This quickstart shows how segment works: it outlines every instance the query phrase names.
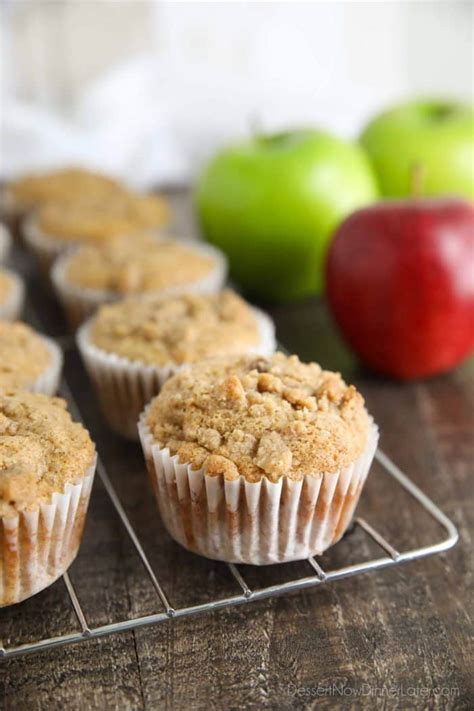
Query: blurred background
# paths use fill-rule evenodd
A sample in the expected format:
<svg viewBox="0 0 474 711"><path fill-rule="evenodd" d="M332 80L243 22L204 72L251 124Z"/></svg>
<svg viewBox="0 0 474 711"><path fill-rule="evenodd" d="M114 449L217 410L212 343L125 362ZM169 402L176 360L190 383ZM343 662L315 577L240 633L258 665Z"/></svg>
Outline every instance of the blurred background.
<svg viewBox="0 0 474 711"><path fill-rule="evenodd" d="M11 177L24 171L75 162L109 171L139 187L190 181L204 160L221 144L259 127L267 130L309 123L324 126L343 137L355 136L367 118L391 103L415 95L441 95L470 101L473 97L472 3L447 0L432 1L235 2L183 2L120 0L3 0L1 30L1 177Z"/></svg>

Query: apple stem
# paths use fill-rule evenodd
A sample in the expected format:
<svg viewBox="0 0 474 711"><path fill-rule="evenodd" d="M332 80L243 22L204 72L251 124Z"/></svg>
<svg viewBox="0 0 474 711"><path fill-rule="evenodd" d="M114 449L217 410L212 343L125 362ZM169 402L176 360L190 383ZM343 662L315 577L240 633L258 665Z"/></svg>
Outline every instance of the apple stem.
<svg viewBox="0 0 474 711"><path fill-rule="evenodd" d="M421 163L417 163L413 165L411 173L411 195L414 197L421 197L423 193L423 189L425 180L425 176L426 172L424 167Z"/></svg>

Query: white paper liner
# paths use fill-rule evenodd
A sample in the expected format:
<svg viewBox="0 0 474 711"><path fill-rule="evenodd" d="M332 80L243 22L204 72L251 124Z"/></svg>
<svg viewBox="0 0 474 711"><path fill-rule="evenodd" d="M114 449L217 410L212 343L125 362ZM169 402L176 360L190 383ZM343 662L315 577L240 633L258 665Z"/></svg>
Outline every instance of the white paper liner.
<svg viewBox="0 0 474 711"><path fill-rule="evenodd" d="M23 310L25 298L25 290L23 281L18 275L11 271L3 268L1 270L7 273L11 280L11 288L7 297L6 300L0 303L0 319L5 320L12 321L16 320L20 317Z"/></svg>
<svg viewBox="0 0 474 711"><path fill-rule="evenodd" d="M262 565L300 560L320 554L340 539L349 525L369 471L378 442L378 429L371 419L367 444L359 458L348 467L338 472L305 477L298 482L283 476L277 484L263 477L259 483L250 483L242 476L230 482L221 476L207 476L202 469L194 470L188 465L180 463L177 455L171 456L169 450L156 443L146 423L147 407L140 418L138 429L149 475L162 519L170 535L179 543L189 550L209 558L229 562Z"/></svg>
<svg viewBox="0 0 474 711"><path fill-rule="evenodd" d="M17 513L16 515L0 517L0 607L15 604L41 591L64 574L77 555L81 540L96 464L95 460L78 484L66 483L63 493L57 492L53 493L50 503L40 503L36 510Z"/></svg>
<svg viewBox="0 0 474 711"><path fill-rule="evenodd" d="M11 246L11 237L10 232L6 226L0 223L0 262L4 262L7 258L9 254Z"/></svg>
<svg viewBox="0 0 474 711"><path fill-rule="evenodd" d="M78 330L76 340L87 371L95 386L103 413L112 429L126 438L138 441L137 421L147 403L160 392L162 386L169 378L185 366L172 363L163 366L149 365L113 354L100 349L91 342L89 334L93 321L91 318ZM260 344L246 349L245 353L265 356L273 353L276 349L275 328L271 318L258 309L252 307L260 335Z"/></svg>
<svg viewBox="0 0 474 711"><path fill-rule="evenodd" d="M41 335L41 337L47 347L50 354L50 362L47 369L32 383L25 386L25 388L33 392L42 393L48 395L55 395L58 389L63 363L63 355L61 350L57 344L51 339L45 336Z"/></svg>
<svg viewBox="0 0 474 711"><path fill-rule="evenodd" d="M66 274L69 261L74 253L69 251L60 255L55 261L50 273L52 283L56 294L65 312L71 326L74 330L87 318L93 314L102 304L116 301L128 295L109 290L93 289L75 285L68 282ZM198 280L160 290L143 292L148 296L156 294L167 296L178 295L187 292L199 294L208 294L215 293L221 289L226 281L228 268L225 256L217 249L210 245L194 241L188 241L180 239L176 241L205 256L211 257L214 261L214 268L206 275Z"/></svg>

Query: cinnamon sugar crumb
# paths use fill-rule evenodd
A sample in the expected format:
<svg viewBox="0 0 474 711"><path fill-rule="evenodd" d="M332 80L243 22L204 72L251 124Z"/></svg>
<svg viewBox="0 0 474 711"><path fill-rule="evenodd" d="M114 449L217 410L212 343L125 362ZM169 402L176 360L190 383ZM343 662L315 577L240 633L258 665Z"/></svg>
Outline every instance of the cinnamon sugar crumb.
<svg viewBox="0 0 474 711"><path fill-rule="evenodd" d="M0 321L0 391L8 388L29 387L39 376L43 374L50 364L50 353L43 339L32 328L21 322L14 322Z"/></svg>
<svg viewBox="0 0 474 711"><path fill-rule="evenodd" d="M101 307L91 326L90 339L93 344L103 350L132 360L150 364L163 365L167 363L188 363L214 355L248 352L261 345L260 331L254 313L247 303L231 290L225 290L218 294L203 296L189 294L167 300L157 297L133 298ZM230 403L237 402L245 395L239 380L231 377L228 382L222 384L222 398Z"/></svg>
<svg viewBox="0 0 474 711"><path fill-rule="evenodd" d="M152 403L147 416L147 423L156 441L194 468L204 467L206 473L232 479L242 474L251 483L265 477L276 483L283 475L298 480L306 475L319 476L347 466L360 455L367 441L369 418L362 397L353 386L347 386L339 374L323 370L315 363L304 364L295 356L287 357L279 352L270 358L240 357L221 357L198 363L170 379Z"/></svg>
<svg viewBox="0 0 474 711"><path fill-rule="evenodd" d="M131 238L117 238L107 244L81 247L68 260L65 271L66 278L72 285L89 289L107 290L121 295L165 290L169 289L192 290L192 285L209 274L216 266L214 259L189 245L175 241L158 240L147 234L139 234Z"/></svg>
<svg viewBox="0 0 474 711"><path fill-rule="evenodd" d="M49 502L54 492L63 492L65 484L79 481L93 461L95 448L86 430L78 423L73 422L62 399L20 390L9 390L0 394L0 516L12 516L18 511L34 509L40 501Z"/></svg>
<svg viewBox="0 0 474 711"><path fill-rule="evenodd" d="M138 195L124 191L120 193L103 196L89 196L85 198L47 203L37 212L36 223L40 230L50 238L69 243L78 242L95 245L107 244L117 237L130 235L144 230L157 229L167 222L169 213L166 201L161 197L153 195Z"/></svg>
<svg viewBox="0 0 474 711"><path fill-rule="evenodd" d="M84 169L71 167L39 174L26 175L8 184L8 191L12 196L16 204L23 209L28 209L49 202L55 202L92 197L97 201L111 195L122 195L127 193L126 189L119 183L108 176L92 172Z"/></svg>

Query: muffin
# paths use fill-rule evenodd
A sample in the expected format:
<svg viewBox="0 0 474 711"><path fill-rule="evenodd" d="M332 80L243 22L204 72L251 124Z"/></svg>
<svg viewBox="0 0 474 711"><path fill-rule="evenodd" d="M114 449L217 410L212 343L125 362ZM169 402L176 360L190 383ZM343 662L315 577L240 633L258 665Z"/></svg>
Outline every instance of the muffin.
<svg viewBox="0 0 474 711"><path fill-rule="evenodd" d="M88 316L95 312L99 305L111 302L133 294L173 295L188 292L205 294L217 292L224 284L227 274L227 266L225 258L219 250L207 244L174 240L157 240L143 233L132 238L117 238L107 245L83 247L73 253L62 255L55 263L51 275L54 288L72 327L76 327Z"/></svg>
<svg viewBox="0 0 474 711"><path fill-rule="evenodd" d="M0 223L0 262L4 262L7 258L9 254L11 245L11 238L10 233L7 227Z"/></svg>
<svg viewBox="0 0 474 711"><path fill-rule="evenodd" d="M79 330L77 342L86 367L95 385L104 414L112 428L121 435L133 439L138 439L137 424L139 416L150 399L157 394L167 379L185 365L210 356L248 353L269 354L275 350L274 326L271 320L263 313L251 307L230 289L214 295L185 295L163 299L158 297L137 297L101 307L96 315Z"/></svg>
<svg viewBox="0 0 474 711"><path fill-rule="evenodd" d="M168 207L164 199L158 196L136 194L124 192L118 195L50 203L43 206L25 220L24 231L25 241L37 258L43 270L48 271L58 254L82 244L98 246L106 244L118 236L128 236L145 231L158 232L168 221Z"/></svg>
<svg viewBox="0 0 474 711"><path fill-rule="evenodd" d="M49 395L53 395L57 391L62 365L62 353L60 349L51 339L39 334L26 324L21 322L0 321L0 392L9 390L13 388L19 388Z"/></svg>
<svg viewBox="0 0 474 711"><path fill-rule="evenodd" d="M7 218L22 216L48 202L62 202L66 200L74 200L91 198L99 200L104 199L112 195L119 195L127 192L126 188L117 181L107 176L76 167L72 167L46 172L26 175L16 180L11 181L3 190L1 195L2 211Z"/></svg>
<svg viewBox="0 0 474 711"><path fill-rule="evenodd" d="M94 474L96 456L94 444L81 424L73 422L62 399L15 389L0 392L0 546L0 606L15 604L39 592L63 575L75 558L79 548Z"/></svg>
<svg viewBox="0 0 474 711"><path fill-rule="evenodd" d="M13 272L4 268L0 268L0 320L14 320L20 317L24 304L25 291L23 282L21 278Z"/></svg>
<svg viewBox="0 0 474 711"><path fill-rule="evenodd" d="M139 421L139 433L149 473L163 522L173 538L188 549L212 559L260 565L303 559L320 554L342 537L351 519L376 450L378 431L365 408L362 396L337 373L322 370L316 363L303 364L297 357L277 353L269 357L223 357L200 362L174 375L145 410Z"/></svg>

